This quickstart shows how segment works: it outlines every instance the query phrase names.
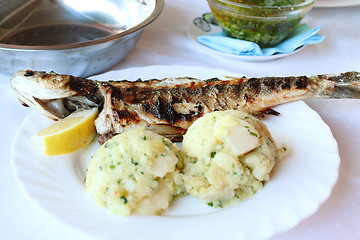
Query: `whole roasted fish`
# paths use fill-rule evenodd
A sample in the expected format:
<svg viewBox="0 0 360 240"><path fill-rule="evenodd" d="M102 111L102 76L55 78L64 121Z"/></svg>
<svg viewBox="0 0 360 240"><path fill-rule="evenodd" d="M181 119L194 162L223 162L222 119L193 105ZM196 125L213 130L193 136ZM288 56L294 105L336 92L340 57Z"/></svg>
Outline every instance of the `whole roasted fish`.
<svg viewBox="0 0 360 240"><path fill-rule="evenodd" d="M160 80L112 81L105 82L85 79L72 76L26 70L21 70L14 74L11 80L11 85L23 104L30 107L55 120L65 117L77 109L82 108L99 107L100 112L95 122L100 144L114 135L140 126L144 126L175 141L179 141L190 125L198 118L209 112L221 110L234 109L242 110L255 114L261 114L265 112L276 113L270 109L280 104L307 98L360 98L360 72L348 72L340 74L318 75L309 77L303 76L291 77L236 78L226 77L222 80L215 78L204 80L200 80L192 78L168 78Z"/></svg>

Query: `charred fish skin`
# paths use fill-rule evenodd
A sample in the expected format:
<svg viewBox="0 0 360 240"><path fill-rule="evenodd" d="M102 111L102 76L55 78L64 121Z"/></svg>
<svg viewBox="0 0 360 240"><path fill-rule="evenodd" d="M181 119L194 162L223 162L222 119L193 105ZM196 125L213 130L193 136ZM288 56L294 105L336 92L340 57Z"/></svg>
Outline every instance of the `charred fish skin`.
<svg viewBox="0 0 360 240"><path fill-rule="evenodd" d="M271 108L284 103L310 98L360 98L360 72L348 72L339 74L317 75L309 77L303 76L251 78L237 78L227 77L223 79L213 78L206 80L200 80L188 77L180 78L173 78L130 81L111 81L105 82L52 73L37 72L29 70L16 72L11 79L11 86L18 95L20 100L27 105L54 119L63 118L78 108L99 107L100 112L95 122L100 141L104 141L109 137L140 126L145 126L151 128L151 130L175 140L181 140L181 137L195 120L207 113L214 111L227 110L242 110L254 114L262 113L267 111L271 113Z"/></svg>

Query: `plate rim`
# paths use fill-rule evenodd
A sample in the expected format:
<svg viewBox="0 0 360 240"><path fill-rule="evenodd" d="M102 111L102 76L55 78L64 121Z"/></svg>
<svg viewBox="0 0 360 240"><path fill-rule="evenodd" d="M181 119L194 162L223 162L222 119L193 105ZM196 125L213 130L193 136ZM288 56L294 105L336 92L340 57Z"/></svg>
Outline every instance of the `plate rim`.
<svg viewBox="0 0 360 240"><path fill-rule="evenodd" d="M336 0L316 0L314 4L314 7L321 8L326 8L343 7L347 7L360 5L360 0L340 0L342 1Z"/></svg>

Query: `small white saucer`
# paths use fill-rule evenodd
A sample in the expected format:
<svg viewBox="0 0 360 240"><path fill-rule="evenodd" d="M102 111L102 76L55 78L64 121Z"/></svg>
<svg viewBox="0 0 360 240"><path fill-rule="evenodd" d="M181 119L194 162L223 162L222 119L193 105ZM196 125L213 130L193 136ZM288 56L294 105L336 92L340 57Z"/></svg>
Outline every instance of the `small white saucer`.
<svg viewBox="0 0 360 240"><path fill-rule="evenodd" d="M196 18L190 23L187 31L189 38L193 40L197 44L202 47L212 52L223 56L229 58L236 60L253 62L257 62L268 61L283 58L294 54L302 50L304 46L300 47L294 51L290 53L282 54L276 54L269 56L248 56L242 55L232 54L221 52L204 45L197 41L197 38L202 35L207 34L215 33L221 31L221 28L215 23L210 20L212 19L206 19L207 12L203 15Z"/></svg>
<svg viewBox="0 0 360 240"><path fill-rule="evenodd" d="M315 7L346 7L360 5L360 0L316 0L314 4Z"/></svg>

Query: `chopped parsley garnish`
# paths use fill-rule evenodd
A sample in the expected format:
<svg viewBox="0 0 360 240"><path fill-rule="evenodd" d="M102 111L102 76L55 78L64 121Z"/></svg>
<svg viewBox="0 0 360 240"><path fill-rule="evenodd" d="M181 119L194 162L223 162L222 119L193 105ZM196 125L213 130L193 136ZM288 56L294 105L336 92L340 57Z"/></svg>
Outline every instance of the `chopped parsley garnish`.
<svg viewBox="0 0 360 240"><path fill-rule="evenodd" d="M250 135L257 137L259 136L255 133L250 131L249 131Z"/></svg>
<svg viewBox="0 0 360 240"><path fill-rule="evenodd" d="M138 165L138 161L137 163L132 157L131 159L131 163L135 165L136 167Z"/></svg>
<svg viewBox="0 0 360 240"><path fill-rule="evenodd" d="M168 147L172 146L171 145L171 143L169 143L164 137L162 140L163 144L167 146Z"/></svg>
<svg viewBox="0 0 360 240"><path fill-rule="evenodd" d="M126 204L127 204L128 201L125 196L122 196L120 197L123 203Z"/></svg>

